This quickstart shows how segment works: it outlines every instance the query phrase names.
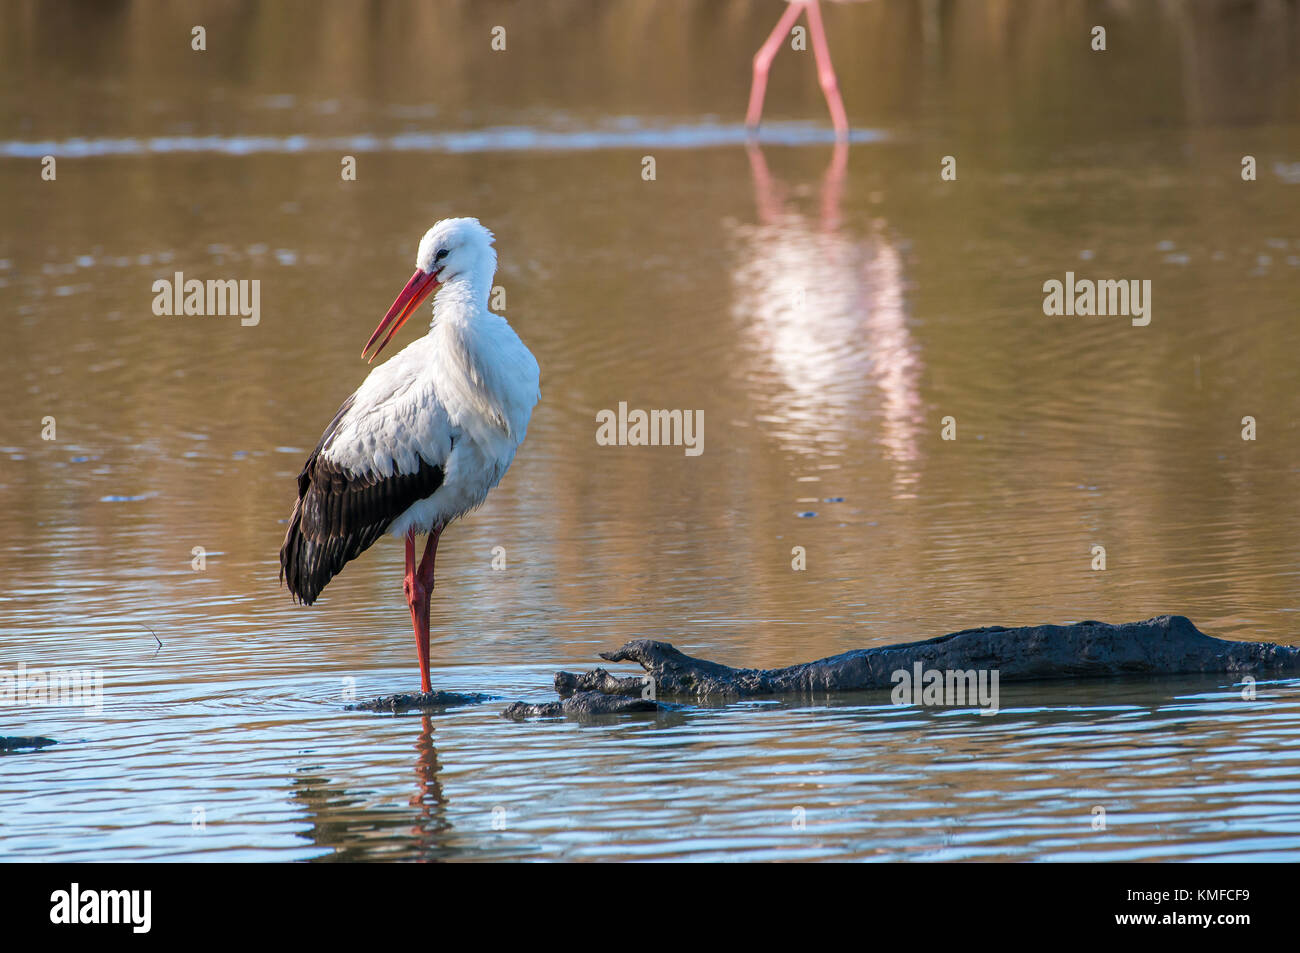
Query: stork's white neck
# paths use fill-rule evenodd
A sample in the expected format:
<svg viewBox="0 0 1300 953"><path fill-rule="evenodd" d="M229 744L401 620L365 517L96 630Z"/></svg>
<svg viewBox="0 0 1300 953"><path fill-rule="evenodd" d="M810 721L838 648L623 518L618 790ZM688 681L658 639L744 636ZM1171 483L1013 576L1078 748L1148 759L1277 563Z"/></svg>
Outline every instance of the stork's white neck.
<svg viewBox="0 0 1300 953"><path fill-rule="evenodd" d="M431 327L440 323L457 323L471 320L486 310L495 270L495 262L485 261L471 271L461 272L450 279L438 290L434 301Z"/></svg>

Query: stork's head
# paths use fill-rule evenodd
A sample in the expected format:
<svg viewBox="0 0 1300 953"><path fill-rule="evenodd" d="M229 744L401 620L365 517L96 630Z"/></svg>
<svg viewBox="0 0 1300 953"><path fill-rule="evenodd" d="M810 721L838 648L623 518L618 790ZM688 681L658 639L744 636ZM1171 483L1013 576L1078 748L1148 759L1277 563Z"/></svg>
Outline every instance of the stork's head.
<svg viewBox="0 0 1300 953"><path fill-rule="evenodd" d="M374 332L362 352L363 358L387 330L386 336L368 356L368 361L373 361L425 298L441 285L458 282L469 283L485 300L496 268L496 253L492 245L494 235L474 218L452 218L439 221L425 233L419 244L415 272Z"/></svg>

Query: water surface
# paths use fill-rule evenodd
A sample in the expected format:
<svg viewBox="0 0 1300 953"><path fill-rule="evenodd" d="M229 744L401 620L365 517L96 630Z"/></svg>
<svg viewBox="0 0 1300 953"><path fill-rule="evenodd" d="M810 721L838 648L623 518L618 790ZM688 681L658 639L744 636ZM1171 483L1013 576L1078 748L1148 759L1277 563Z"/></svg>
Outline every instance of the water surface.
<svg viewBox="0 0 1300 953"><path fill-rule="evenodd" d="M644 717L514 724L499 717L508 699L550 699L550 678L634 637L666 638L695 656L768 667L980 625L1187 615L1210 635L1298 644L1300 188L1300 67L1284 43L1298 23L1233 5L1116 10L1106 57L1087 51L1088 4L834 4L825 12L855 139L835 149L811 63L788 50L776 61L763 140L747 149L742 126L750 57L779 14L775 4L629 2L600 8L451 4L435 22L414 5L280 4L265 7L18 4L0 21L0 302L6 346L0 356L0 665L102 671L104 708L0 707L0 733L56 737L57 747L0 757L0 857L7 859L1294 859L1300 856L1300 682L1262 682L1251 700L1227 677L1003 686L999 715L894 707L886 694L765 700ZM540 360L544 394L516 463L487 505L444 537L433 614L435 685L501 699L424 718L346 713L344 699L413 689L417 676L398 545L384 540L335 580L316 608L293 607L275 576L297 470L332 413L366 372L358 350L408 275L419 235L438 217L476 214L497 233L505 314ZM261 319L154 316L152 282L175 274L261 280ZM1065 276L1150 279L1153 319L1044 317L1042 284ZM595 413L618 405L703 411L705 449L597 446ZM188 49L191 20L207 21L209 51ZM488 48L497 23L509 27L508 52ZM358 156L356 181L339 177L344 151ZM1257 157L1258 180L1241 181L1242 155ZM39 178L44 154L57 156L57 180ZM957 158L957 181L939 179L944 155Z"/></svg>

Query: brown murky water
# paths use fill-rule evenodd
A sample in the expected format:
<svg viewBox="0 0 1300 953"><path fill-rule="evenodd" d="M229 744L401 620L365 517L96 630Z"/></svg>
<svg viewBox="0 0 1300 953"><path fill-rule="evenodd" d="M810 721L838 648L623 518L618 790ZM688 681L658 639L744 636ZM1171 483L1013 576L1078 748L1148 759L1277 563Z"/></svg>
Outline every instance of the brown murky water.
<svg viewBox="0 0 1300 953"><path fill-rule="evenodd" d="M598 651L647 635L732 664L776 665L983 624L1188 615L1212 635L1300 644L1300 330L1300 20L1287 4L873 3L825 10L855 141L833 149L810 55L786 50L776 61L762 147L743 146L749 59L781 11L778 3L450 4L197 4L15 3L0 16L0 286L5 346L0 356L0 666L101 671L104 708L0 706L0 734L49 735L56 748L0 757L0 856L7 859L1256 858L1300 857L1300 682L1263 683L1251 702L1226 678L1003 687L999 715L895 708L886 696L778 700L595 722L509 723L498 716L506 698L547 699L554 670L590 667ZM341 699L413 689L417 674L396 544L385 540L337 579L314 609L294 608L277 583L277 554L299 464L338 404L365 375L358 349L409 273L418 237L436 218L474 214L497 232L505 314L540 359L544 395L517 461L486 507L445 536L434 608L435 684L504 699L430 718L349 714ZM1044 316L1043 282L1066 274L1151 281L1150 320ZM174 274L261 281L260 318L154 316L152 282ZM618 405L702 410L705 448L597 446L595 414ZM1108 25L1108 51L1087 46L1094 21ZM206 26L207 51L189 49L193 24ZM341 180L343 154L357 156L357 180ZM507 27L507 51L490 50L494 25ZM1242 156L1256 157L1257 180L1242 181ZM956 182L938 176L945 155L957 160Z"/></svg>

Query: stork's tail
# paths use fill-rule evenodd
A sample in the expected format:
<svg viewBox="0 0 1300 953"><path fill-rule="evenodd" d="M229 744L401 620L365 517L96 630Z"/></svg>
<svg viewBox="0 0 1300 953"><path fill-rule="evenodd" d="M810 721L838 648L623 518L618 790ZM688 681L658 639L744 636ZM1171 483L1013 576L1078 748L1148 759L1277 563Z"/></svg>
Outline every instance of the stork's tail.
<svg viewBox="0 0 1300 953"><path fill-rule="evenodd" d="M311 575L303 571L304 567L313 562L310 543L301 533L301 504L298 500L294 506L288 529L280 551L280 583L287 586L296 603L312 605L325 584L313 585Z"/></svg>

